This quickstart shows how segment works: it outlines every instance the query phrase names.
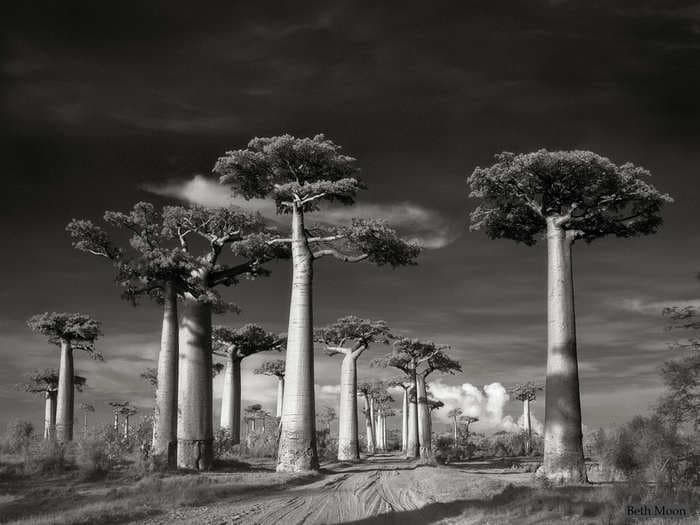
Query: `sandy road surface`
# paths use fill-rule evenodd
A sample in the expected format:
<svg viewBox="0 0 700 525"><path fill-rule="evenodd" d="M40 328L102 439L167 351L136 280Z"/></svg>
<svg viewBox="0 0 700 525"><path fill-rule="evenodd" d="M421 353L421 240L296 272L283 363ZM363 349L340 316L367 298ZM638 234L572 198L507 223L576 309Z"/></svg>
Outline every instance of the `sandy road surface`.
<svg viewBox="0 0 700 525"><path fill-rule="evenodd" d="M412 465L397 456L384 455L375 457L359 465L332 465L319 478L287 487L283 490L269 489L253 490L200 507L180 508L168 514L137 522L142 525L179 524L204 524L213 525L236 524L272 524L277 525L354 523L363 524L398 523L402 525L432 523L455 523L450 520L460 514L471 501L483 500L501 491L508 483L525 484L530 480L531 474L494 470L480 471L472 465L467 469L458 466L437 468Z"/></svg>

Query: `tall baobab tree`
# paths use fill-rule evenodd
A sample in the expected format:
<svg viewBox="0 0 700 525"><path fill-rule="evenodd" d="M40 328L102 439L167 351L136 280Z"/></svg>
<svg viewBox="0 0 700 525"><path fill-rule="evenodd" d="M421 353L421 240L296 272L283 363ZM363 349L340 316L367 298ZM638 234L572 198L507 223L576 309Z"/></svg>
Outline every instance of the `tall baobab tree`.
<svg viewBox="0 0 700 525"><path fill-rule="evenodd" d="M471 229L484 229L491 238L507 238L532 246L543 233L547 240L548 264L548 336L543 475L554 482L581 482L586 480L582 441L580 396L576 341L572 264L572 246L576 240L592 241L605 236L630 237L655 233L662 223L660 212L664 204L673 202L669 196L658 191L643 179L651 176L647 170L629 163L618 166L606 158L589 151L548 151L543 149L533 153L515 155L507 152L496 155L494 164L486 168L476 168L468 180L472 196L482 202L471 214Z"/></svg>
<svg viewBox="0 0 700 525"><path fill-rule="evenodd" d="M460 416L459 421L465 425L465 434L467 439L469 438L470 434L470 425L479 421L479 417L465 415L465 416Z"/></svg>
<svg viewBox="0 0 700 525"><path fill-rule="evenodd" d="M427 394L426 383L427 377L435 371L451 374L462 371L459 363L447 356L444 352L449 346L438 345L433 342L407 338L401 338L395 342L393 352L373 362L374 366L393 367L402 371L412 380L415 393L416 415L412 422L409 410L409 424L413 423L413 428L409 429L407 457L432 458L431 435L431 417ZM412 396L409 396L409 403L413 403ZM416 451L416 441L418 446Z"/></svg>
<svg viewBox="0 0 700 525"><path fill-rule="evenodd" d="M544 389L544 385L532 382L528 382L514 386L510 389L510 393L514 395L516 399L523 403L523 426L524 430L527 435L526 450L526 454L530 454L532 450L532 439L531 416L530 403L536 400L537 391L540 391Z"/></svg>
<svg viewBox="0 0 700 525"><path fill-rule="evenodd" d="M74 247L78 250L110 261L115 269L116 281L123 290L122 297L136 306L142 297L149 297L162 306L163 310L161 336L156 373L153 378L156 388L152 448L152 457L173 467L176 461L176 445L178 364L178 298L189 289L188 279L195 265L181 245L164 229L162 213L158 212L152 204L140 201L127 213L111 211L104 212L104 221L112 228L126 232L131 236L127 247L118 247L108 232L91 221L74 219L66 228L72 238Z"/></svg>
<svg viewBox="0 0 700 525"><path fill-rule="evenodd" d="M107 404L112 407L113 419L113 429L118 436L119 431L119 427L120 415L123 415L130 406L130 402L126 401L123 402L119 401L112 401Z"/></svg>
<svg viewBox="0 0 700 525"><path fill-rule="evenodd" d="M357 191L365 187L356 176L355 159L341 153L341 147L321 135L310 138L299 138L285 135L271 138L256 138L250 141L246 149L229 151L217 161L214 171L220 176L220 182L230 187L234 194L247 198L269 198L275 201L279 213L291 214L291 232L289 237L276 239L292 248L292 285L286 361L286 384L278 458L277 471L302 471L319 469L315 438L315 403L314 398L312 292L313 261L323 257L333 257L344 262L370 261L378 265L400 266L414 263L420 248L400 239L396 232L380 221L353 219L349 225L329 228L312 227L305 224L305 214L319 210L323 201L350 205L354 203Z"/></svg>
<svg viewBox="0 0 700 525"><path fill-rule="evenodd" d="M136 408L132 406L125 406L121 408L120 413L123 417L123 436L126 440L129 436L130 432L130 418L138 412Z"/></svg>
<svg viewBox="0 0 700 525"><path fill-rule="evenodd" d="M277 377L278 382L277 387L276 417L281 418L284 393L285 361L282 358L278 360L266 361L258 368L254 370L254 374L259 374Z"/></svg>
<svg viewBox="0 0 700 525"><path fill-rule="evenodd" d="M368 319L362 319L356 316L348 316L339 319L335 322L316 331L315 340L324 344L326 354L330 356L343 355L341 366L339 416L338 455L338 461L356 461L360 460L359 451L359 435L357 417L357 361L361 354L373 343L388 344L392 337L387 324L383 321L375 321Z"/></svg>
<svg viewBox="0 0 700 525"><path fill-rule="evenodd" d="M408 446L408 437L409 427L408 423L409 415L409 402L408 400L411 383L407 382L407 377L395 377L388 381L388 385L391 387L396 387L402 389L402 433L401 452L406 453Z"/></svg>
<svg viewBox="0 0 700 525"><path fill-rule="evenodd" d="M45 398L45 405L44 432L43 435L44 439L53 439L55 435L57 404L57 397L59 381L59 373L54 369L44 369L35 371L26 377L26 382L19 385L17 388L31 393L40 394ZM75 390L81 391L86 383L86 378L79 376L74 376L73 382Z"/></svg>
<svg viewBox="0 0 700 525"><path fill-rule="evenodd" d="M374 397L376 394L376 384L368 382L363 382L358 385L358 392L364 397L364 406L363 411L365 422L366 448L368 456L376 453L376 441L375 424L373 416L373 409Z"/></svg>
<svg viewBox="0 0 700 525"><path fill-rule="evenodd" d="M230 430L233 444L240 443L241 391L241 361L251 355L261 352L273 350L283 350L285 338L267 332L256 324L248 324L236 329L218 326L213 329L213 350L214 354L225 358L224 381L221 409L220 428Z"/></svg>
<svg viewBox="0 0 700 525"><path fill-rule="evenodd" d="M384 389L378 389L378 390L374 398L376 421L376 437L378 449L383 452L386 452L387 448L387 439L386 422L387 414L391 409L391 403L395 402L390 394Z"/></svg>
<svg viewBox="0 0 700 525"><path fill-rule="evenodd" d="M448 417L452 419L453 423L453 436L454 446L457 446L458 440L458 418L463 415L463 410L460 408L456 408L450 410L447 414Z"/></svg>
<svg viewBox="0 0 700 525"><path fill-rule="evenodd" d="M83 412L84 418L83 423L84 421L83 429L84 439L86 439L88 435L88 413L95 413L95 408L92 404L85 402L81 402L79 406Z"/></svg>
<svg viewBox="0 0 700 525"><path fill-rule="evenodd" d="M270 233L259 215L245 213L227 208L218 208L166 206L163 211L164 231L179 240L181 247L189 256L193 266L187 281L188 288L183 294L179 338L177 453L177 465L181 468L196 470L209 470L213 461L212 329L212 313L236 308L223 301L215 288L236 284L241 279L270 274L262 265L274 258L288 256L288 248L270 242ZM224 262L222 255L227 246L236 261ZM206 248L197 250L203 243Z"/></svg>
<svg viewBox="0 0 700 525"><path fill-rule="evenodd" d="M49 343L59 346L60 350L60 356L56 419L56 439L61 442L73 440L74 400L74 363L73 350L81 350L86 352L95 359L102 359L102 355L95 351L95 341L101 334L100 323L86 314L46 312L31 317L26 324L35 332L48 337Z"/></svg>

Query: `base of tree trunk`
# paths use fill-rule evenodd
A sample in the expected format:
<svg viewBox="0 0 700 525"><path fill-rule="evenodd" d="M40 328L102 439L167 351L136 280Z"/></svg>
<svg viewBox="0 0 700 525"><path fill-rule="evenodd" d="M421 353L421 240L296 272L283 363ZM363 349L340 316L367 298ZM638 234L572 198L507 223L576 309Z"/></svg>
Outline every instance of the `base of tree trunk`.
<svg viewBox="0 0 700 525"><path fill-rule="evenodd" d="M433 457L433 454L431 448L429 447L420 446L419 451L419 457L429 459Z"/></svg>
<svg viewBox="0 0 700 525"><path fill-rule="evenodd" d="M546 479L555 484L579 484L588 482L586 472L585 463L577 457L568 462L561 458L557 458L553 461L545 458L543 464L536 472L536 478Z"/></svg>
<svg viewBox="0 0 700 525"><path fill-rule="evenodd" d="M153 449L150 456L155 469L174 468L177 466L177 442L175 441L162 443L158 447Z"/></svg>
<svg viewBox="0 0 700 525"><path fill-rule="evenodd" d="M213 464L213 440L186 440L180 439L177 443L177 466L182 469L202 471L211 469Z"/></svg>
<svg viewBox="0 0 700 525"><path fill-rule="evenodd" d="M339 443L338 450L338 454L337 459L340 461L359 461L360 458L359 453L358 443L351 441L344 443Z"/></svg>
<svg viewBox="0 0 700 525"><path fill-rule="evenodd" d="M305 447L293 447L285 446L283 441L278 454L278 464L276 468L276 472L296 472L319 471L319 466L318 458L314 449L315 447L310 443Z"/></svg>

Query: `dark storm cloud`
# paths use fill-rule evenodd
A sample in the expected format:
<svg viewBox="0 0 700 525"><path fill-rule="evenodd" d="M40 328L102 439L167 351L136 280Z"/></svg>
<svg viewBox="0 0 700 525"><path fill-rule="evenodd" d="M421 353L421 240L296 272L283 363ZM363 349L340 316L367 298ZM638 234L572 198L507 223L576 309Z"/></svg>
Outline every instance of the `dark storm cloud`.
<svg viewBox="0 0 700 525"><path fill-rule="evenodd" d="M677 197L660 235L638 240L607 240L574 248L584 414L588 426L618 421L622 410L644 411L662 388L656 369L668 355L659 305L697 299L700 293L693 279L700 257L695 229L700 188L696 177L700 79L700 9L697 2L663 1L329 2L180 2L130 1L107 4L83 1L3 3L0 9L0 90L2 94L3 220L0 225L6 256L0 260L2 310L0 352L7 366L0 373L0 409L10 417L41 408L9 387L16 376L34 367L53 366L51 350L23 326L27 316L45 310L88 311L105 322L104 364L79 359L96 388L84 394L101 402L128 398L146 406L151 392L137 376L157 351L159 311L153 304L135 308L120 302L108 267L71 249L62 227L73 217L99 218L105 209L126 209L138 200L154 198L143 187L160 187L207 172L223 150L244 145L252 136L288 132L305 135L323 131L357 157L370 188L362 203L393 210L399 202L439 213L441 224L467 226L466 174L501 150L527 151L536 148L591 148L619 162L630 160L650 168L657 186ZM444 248L423 253L419 267L394 271L321 262L316 271L315 317L319 325L351 313L385 319L399 332L451 344L466 374L447 380L450 384L524 381L543 377L545 353L545 262L543 248L491 240L465 229ZM231 324L255 321L275 331L285 331L290 268L277 263L270 278L243 284L225 294L244 308L241 316L218 319ZM333 384L339 363L319 355L319 388ZM256 388L265 388L262 378L246 375ZM363 363L362 374L379 374Z"/></svg>

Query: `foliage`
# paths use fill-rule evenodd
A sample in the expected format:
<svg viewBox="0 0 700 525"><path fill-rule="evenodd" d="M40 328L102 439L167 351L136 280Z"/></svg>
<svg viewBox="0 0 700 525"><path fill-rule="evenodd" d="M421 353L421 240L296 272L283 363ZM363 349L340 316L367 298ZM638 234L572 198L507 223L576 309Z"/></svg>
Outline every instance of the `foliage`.
<svg viewBox="0 0 700 525"><path fill-rule="evenodd" d="M34 426L30 421L22 420L17 420L10 423L2 439L0 450L6 453L13 453L18 454L25 453L35 436L34 431Z"/></svg>
<svg viewBox="0 0 700 525"><path fill-rule="evenodd" d="M515 399L522 401L532 401L536 400L537 392L544 390L544 385L542 384L531 382L528 382L516 385L509 389L510 394L514 395Z"/></svg>
<svg viewBox="0 0 700 525"><path fill-rule="evenodd" d="M66 455L66 445L54 440L44 440L35 444L35 446L28 450L25 460L24 470L26 474L55 474L63 472L67 470L72 466Z"/></svg>
<svg viewBox="0 0 700 525"><path fill-rule="evenodd" d="M69 342L73 349L79 349L89 352L93 357L101 359L100 355L95 352L94 342L101 334L101 323L93 319L88 314L72 313L45 312L32 317L26 322L32 331L48 337L49 343L59 345L64 341Z"/></svg>
<svg viewBox="0 0 700 525"><path fill-rule="evenodd" d="M658 191L643 179L650 177L648 170L630 163L617 166L608 159L589 151L549 151L542 149L532 153L516 154L504 152L495 156L496 163L486 168L477 167L467 181L471 189L470 197L481 199L481 203L471 214L471 229L484 229L491 238L507 238L530 245L535 243L538 235L545 230L547 217L556 217L561 227L576 232L576 237L589 241L611 234L622 238L653 233L663 223L659 213L664 204L672 202L671 197Z"/></svg>
<svg viewBox="0 0 700 525"><path fill-rule="evenodd" d="M242 327L236 329L220 326L214 327L212 333L213 351L218 355L231 355L235 360L239 360L259 352L275 350L279 351L283 350L286 343L286 338L266 331L256 324L247 324Z"/></svg>
<svg viewBox="0 0 700 525"><path fill-rule="evenodd" d="M277 360L272 360L263 362L261 366L253 371L255 374L259 374L266 375L275 376L279 378L284 378L285 373L285 369L286 363L284 359L279 359Z"/></svg>
<svg viewBox="0 0 700 525"><path fill-rule="evenodd" d="M376 359L372 362L372 366L391 367L397 368L411 377L413 373L421 374L424 378L435 371L452 374L462 371L460 364L443 353L449 346L437 344L431 341L424 341L404 337L395 341L393 351L382 358Z"/></svg>
<svg viewBox="0 0 700 525"><path fill-rule="evenodd" d="M354 352L366 349L372 343L388 344L393 337L385 321L375 321L350 315L339 319L335 322L315 331L314 336L315 342L324 343L327 355L334 355L339 353Z"/></svg>
<svg viewBox="0 0 700 525"><path fill-rule="evenodd" d="M316 430L316 441L319 460L324 461L333 461L337 458L338 450L338 442L337 438L333 437L328 429Z"/></svg>

